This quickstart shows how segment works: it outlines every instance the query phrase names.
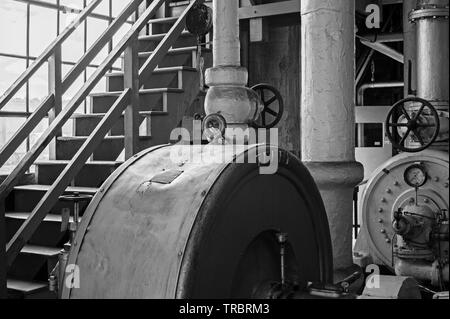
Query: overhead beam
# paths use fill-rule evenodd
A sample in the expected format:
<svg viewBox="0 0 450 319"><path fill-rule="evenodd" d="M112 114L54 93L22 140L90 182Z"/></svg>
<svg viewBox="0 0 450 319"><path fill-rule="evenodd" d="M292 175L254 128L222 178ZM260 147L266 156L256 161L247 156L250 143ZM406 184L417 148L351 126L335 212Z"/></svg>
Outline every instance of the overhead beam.
<svg viewBox="0 0 450 319"><path fill-rule="evenodd" d="M366 46L389 57L395 60L400 63L404 64L404 58L403 54L397 51L382 43L376 42L372 42L364 40L361 40L361 43Z"/></svg>
<svg viewBox="0 0 450 319"><path fill-rule="evenodd" d="M259 18L280 15L295 13L300 14L300 0L292 0L288 1L285 1L273 3L243 7L239 8L238 16L240 20Z"/></svg>

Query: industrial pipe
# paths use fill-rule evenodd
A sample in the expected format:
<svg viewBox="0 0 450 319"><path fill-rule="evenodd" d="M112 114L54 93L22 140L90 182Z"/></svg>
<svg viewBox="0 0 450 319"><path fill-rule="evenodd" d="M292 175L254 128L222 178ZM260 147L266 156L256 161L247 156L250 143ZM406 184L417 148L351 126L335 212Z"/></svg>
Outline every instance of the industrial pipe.
<svg viewBox="0 0 450 319"><path fill-rule="evenodd" d="M395 272L397 276L411 277L415 278L420 281L429 282L434 286L438 286L440 282L447 283L449 282L449 264L445 265L443 269L441 269L438 261L432 262L434 263L424 261L410 260L400 259L400 258L395 261Z"/></svg>
<svg viewBox="0 0 450 319"><path fill-rule="evenodd" d="M366 91L366 90L370 89L389 88L393 88L402 87L404 86L404 82L378 82L374 83L368 83L361 85L359 89L358 88L357 99L357 105L360 106L364 106L364 95Z"/></svg>
<svg viewBox="0 0 450 319"><path fill-rule="evenodd" d="M205 78L205 82L209 87L205 100L205 111L206 115L219 114L224 118L228 127L235 127L244 129L248 128L248 123L254 122L259 115L263 107L257 94L252 90L246 87L248 80L248 73L246 68L240 66L240 60L239 21L238 12L238 0L213 0L213 23L214 27L213 44L213 67L206 70Z"/></svg>
<svg viewBox="0 0 450 319"><path fill-rule="evenodd" d="M404 71L404 80L405 84L404 89L404 97L407 98L411 90L415 90L417 87L417 82L416 55L416 30L415 25L409 21L409 15L415 7L417 3L417 0L403 0L403 34L404 38L403 45L404 58L405 62ZM410 71L408 66L410 60L413 67ZM409 88L407 84L409 78L411 80Z"/></svg>
<svg viewBox="0 0 450 319"><path fill-rule="evenodd" d="M418 81L417 88L417 96L425 99L429 101L445 102L448 109L449 93L449 22L448 18L449 14L449 0L419 0L417 3L417 8L410 13L410 20L416 24L417 34L417 77Z"/></svg>

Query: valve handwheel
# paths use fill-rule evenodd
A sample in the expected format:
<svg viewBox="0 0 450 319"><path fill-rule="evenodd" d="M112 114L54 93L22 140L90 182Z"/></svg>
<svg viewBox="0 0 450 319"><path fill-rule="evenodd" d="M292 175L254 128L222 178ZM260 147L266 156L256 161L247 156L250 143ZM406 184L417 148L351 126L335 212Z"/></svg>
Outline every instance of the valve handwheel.
<svg viewBox="0 0 450 319"><path fill-rule="evenodd" d="M435 142L439 135L440 131L440 123L439 114L431 103L423 99L415 97L411 97L400 101L395 104L390 111L386 120L386 124L387 136L395 148L408 153L414 153L423 151L430 147ZM405 103L414 103L420 106L419 111L409 114L405 107ZM410 136L419 142L421 146L419 147L408 146L405 144ZM399 121L394 121L394 117L398 114L401 114ZM425 131L426 129L426 135L430 138L425 138L421 133ZM401 140L398 142L396 138L398 136Z"/></svg>
<svg viewBox="0 0 450 319"><path fill-rule="evenodd" d="M262 128L269 129L274 128L281 120L283 115L284 109L284 104L283 99L280 93L277 89L270 85L266 84L259 84L251 88L253 90L260 96L262 103L263 101L264 108L261 113L259 119L254 122L253 125L258 128Z"/></svg>

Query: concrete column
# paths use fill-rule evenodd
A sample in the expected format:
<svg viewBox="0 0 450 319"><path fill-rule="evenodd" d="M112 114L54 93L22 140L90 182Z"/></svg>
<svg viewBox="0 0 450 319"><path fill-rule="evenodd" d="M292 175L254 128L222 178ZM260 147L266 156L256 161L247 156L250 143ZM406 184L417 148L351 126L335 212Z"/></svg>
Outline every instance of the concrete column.
<svg viewBox="0 0 450 319"><path fill-rule="evenodd" d="M302 159L310 170L317 183L326 207L330 228L333 247L335 274L336 280L348 274L353 265L352 257L353 189L363 178L363 169L361 164L355 162L355 83L355 44L354 40L355 26L355 5L353 0L301 0L302 90L301 109L302 119Z"/></svg>
<svg viewBox="0 0 450 319"><path fill-rule="evenodd" d="M408 61L412 61L411 86L412 91L417 89L417 67L416 58L416 29L415 25L409 21L409 15L416 6L418 0L403 0L403 22L404 44L404 80L405 84L404 89L404 96L407 97L408 95L408 78L409 74L408 65Z"/></svg>
<svg viewBox="0 0 450 319"><path fill-rule="evenodd" d="M234 126L246 128L248 123L256 119L259 110L262 106L256 93L246 87L248 80L248 71L240 65L240 46L239 35L238 0L213 0L213 21L214 27L213 50L213 67L207 70L205 76L206 85L210 87L205 99L205 111L207 115L217 113L221 114L227 122L228 126Z"/></svg>

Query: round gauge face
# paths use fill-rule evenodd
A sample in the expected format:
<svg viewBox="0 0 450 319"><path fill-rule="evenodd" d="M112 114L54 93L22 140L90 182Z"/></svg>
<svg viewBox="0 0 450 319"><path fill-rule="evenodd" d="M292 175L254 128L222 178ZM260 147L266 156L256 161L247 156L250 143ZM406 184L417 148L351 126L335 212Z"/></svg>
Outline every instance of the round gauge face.
<svg viewBox="0 0 450 319"><path fill-rule="evenodd" d="M413 187L418 188L424 185L427 181L427 175L423 166L421 165L413 165L406 169L404 176L405 181L409 186Z"/></svg>

